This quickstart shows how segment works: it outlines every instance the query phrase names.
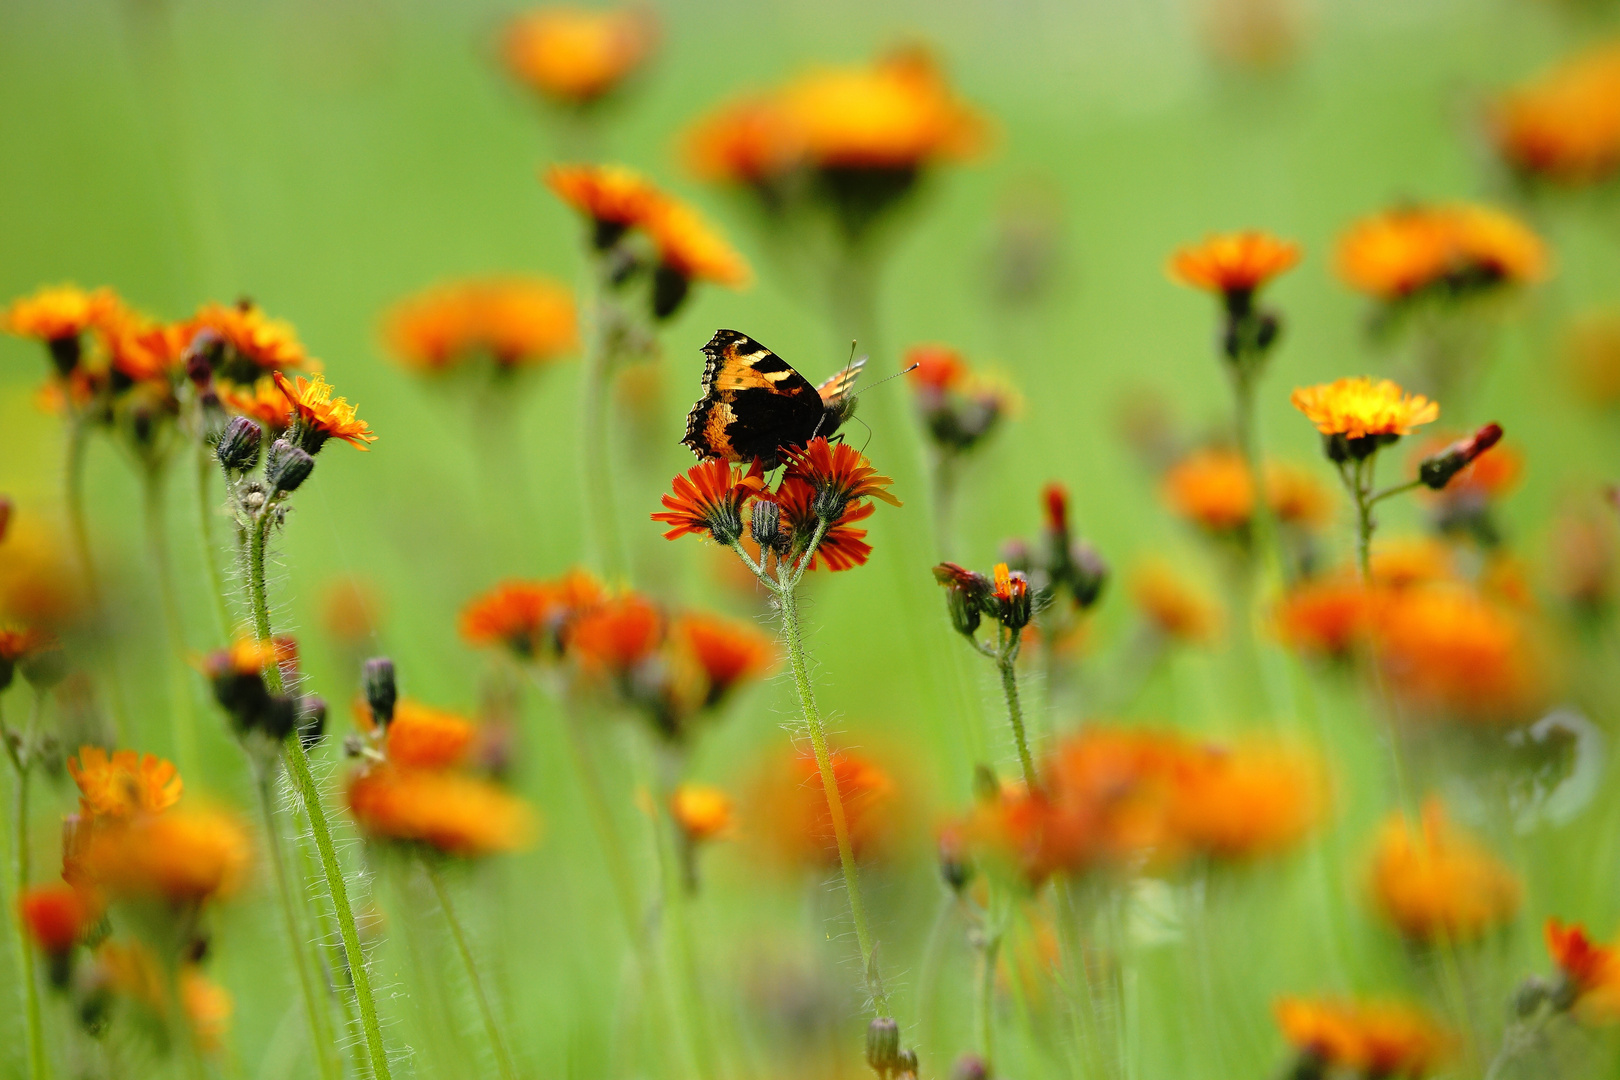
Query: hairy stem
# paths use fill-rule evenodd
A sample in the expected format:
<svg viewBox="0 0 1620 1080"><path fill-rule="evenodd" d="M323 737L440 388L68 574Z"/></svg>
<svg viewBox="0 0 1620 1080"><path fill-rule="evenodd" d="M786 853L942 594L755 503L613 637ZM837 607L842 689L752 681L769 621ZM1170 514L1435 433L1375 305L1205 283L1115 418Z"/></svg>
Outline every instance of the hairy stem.
<svg viewBox="0 0 1620 1080"><path fill-rule="evenodd" d="M206 444L199 444L195 472L199 535L203 556L202 560L208 579L218 621L218 631L222 638L229 638L234 621L229 606L228 594L216 547L214 512L210 481L217 463Z"/></svg>
<svg viewBox="0 0 1620 1080"><path fill-rule="evenodd" d="M992 928L987 925L981 930L984 936L979 949L977 977L975 991L975 1006L979 1051L988 1075L994 1075L994 991L997 960L1003 937L1001 928Z"/></svg>
<svg viewBox="0 0 1620 1080"><path fill-rule="evenodd" d="M581 404L582 446L580 459L582 492L587 511L589 549L602 572L611 581L621 578L626 570L616 514L608 423L607 398L614 357L613 339L618 331L607 324L614 316L612 306L605 296L609 284L598 279L589 347L581 375Z"/></svg>
<svg viewBox="0 0 1620 1080"><path fill-rule="evenodd" d="M316 846L351 973L355 995L365 1033L371 1071L376 1080L390 1080L390 1070L373 995L342 868L332 838L319 788L298 734L295 730L283 741L282 756L308 818L309 829ZM275 516L274 498L263 507L251 527L248 554L248 593L258 640L267 642L272 636L265 572L268 533ZM282 693L283 685L279 665L273 663L264 670L265 681L273 693Z"/></svg>
<svg viewBox="0 0 1620 1080"><path fill-rule="evenodd" d="M166 517L165 483L166 474L161 466L149 465L142 470L143 506L148 552L156 578L170 655L167 662L176 744L183 768L195 769L197 765L196 713L190 674L186 667L186 650L182 617L172 573Z"/></svg>
<svg viewBox="0 0 1620 1080"><path fill-rule="evenodd" d="M996 658L1009 720L1014 736L1026 787L1031 794L1039 790L1037 775L1028 744L1017 682L1016 665L1016 647L1010 646L999 651ZM1017 639L1014 635L1014 646Z"/></svg>
<svg viewBox="0 0 1620 1080"><path fill-rule="evenodd" d="M438 869L429 859L423 858L424 869L444 914L472 988L501 1077L505 1080L515 1080L516 1074L462 925L456 915Z"/></svg>

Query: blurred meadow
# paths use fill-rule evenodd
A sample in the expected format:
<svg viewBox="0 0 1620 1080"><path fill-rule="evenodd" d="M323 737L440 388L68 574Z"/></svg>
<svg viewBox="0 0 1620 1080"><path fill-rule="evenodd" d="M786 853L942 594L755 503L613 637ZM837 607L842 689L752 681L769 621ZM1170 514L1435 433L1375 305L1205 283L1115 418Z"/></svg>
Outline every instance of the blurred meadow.
<svg viewBox="0 0 1620 1080"><path fill-rule="evenodd" d="M537 810L536 844L445 868L517 1076L854 1078L865 1074L862 972L837 861L797 863L779 852L783 789L820 783L780 772L801 722L787 663L735 695L695 741L684 773L737 799L733 833L706 845L679 941L649 825L658 763L639 720L598 710L587 732L664 979L679 1002L672 1025L649 1004L560 718L568 709L457 633L467 602L506 579L551 579L590 561L578 352L486 397L411 373L388 354L382 319L400 298L459 277L536 274L575 287L590 273L579 216L541 182L546 166L578 157L629 165L698 209L752 264L749 288L704 285L657 331L658 359L624 371L608 390L613 513L629 559L622 580L664 605L719 611L777 633L766 599L721 546L666 541L648 516L693 458L679 443L715 328L744 331L816 382L843 366L857 333L870 387L918 343L949 343L1022 399L985 446L964 454L947 548L933 525L928 458L906 379L873 389L843 432L906 505L876 508L866 566L805 579L802 613L816 691L835 744L879 762L892 784L886 844L860 867L893 1014L928 1078L983 1050L974 985L989 977L997 1077L1303 1078L1272 1013L1279 996L1392 997L1425 1003L1461 1036L1433 1076L1613 1076L1619 1047L1597 1023L1490 1073L1521 980L1551 970L1541 926L1552 915L1609 935L1620 921L1620 789L1612 782L1620 690L1612 614L1570 615L1560 529L1588 520L1614 560L1616 524L1601 495L1620 450L1614 407L1570 373L1569 328L1620 305L1620 206L1610 185L1531 191L1499 163L1484 120L1494 96L1617 30L1620 8L1600 0L1008 0L995 4L665 2L648 65L575 131L502 69L498 41L514 6L485 0L283 0L264 4L7 0L0 12L0 300L71 280L169 320L244 296L288 322L378 437L367 453L328 448L272 545L269 586L277 633L296 634L305 688L330 702L327 739L311 752L372 954L372 980L396 1077L500 1076L457 945L413 856L366 845L340 805L364 657L388 655L409 698L509 726L503 782ZM1582 737L1541 793L1495 804L1479 746L1423 754L1407 776L1359 682L1283 648L1270 618L1283 583L1264 577L1249 619L1224 552L1167 506L1146 442L1203 443L1230 424L1231 396L1215 350L1217 303L1166 276L1170 253L1213 232L1259 227L1300 244L1302 259L1263 293L1285 326L1257 387L1256 431L1267 456L1313 472L1333 502L1319 539L1323 566L1351 563L1354 509L1289 391L1350 375L1410 376L1368 332L1370 302L1335 273L1335 244L1352 221L1395 204L1461 200L1508 208L1547 243L1548 274L1498 301L1472 390L1441 401L1437 430L1455 437L1496 421L1523 465L1518 485L1492 509L1540 637L1536 663ZM1296 847L1209 877L1142 871L1109 886L1111 1034L1084 1027L1055 967L1050 897L1021 900L995 973L982 976L961 903L939 878L938 831L974 806L976 765L1019 775L995 670L964 647L929 568L947 558L988 574L1008 538L1040 535L1044 485L1066 485L1071 522L1110 567L1100 602L1081 616L1077 686L1058 694L1032 651L1019 667L1035 756L1099 720L1222 741L1261 736L1312 749L1324 764L1327 809ZM129 747L177 762L189 801L239 814L256 854L239 891L208 906L208 972L234 1002L220 1046L196 1062L118 1026L87 1042L65 998L40 982L51 1076L318 1076L269 871L250 764L202 678L170 649L136 470L110 438L91 437L84 481L91 545L104 582L106 626L88 655L119 672ZM989 121L983 152L925 176L884 225L870 327L836 316L740 193L702 182L682 161L680 133L712 107L820 64L857 64L913 42L928 47L956 95ZM1367 864L1384 817L1417 801L1431 790L1514 871L1523 897L1481 943L1420 958L1370 901ZM73 567L63 489L63 417L40 406L41 344L0 336L0 492L14 507L0 549L0 587L50 564ZM189 452L166 474L164 516L187 661L226 646L203 560L229 566L222 513L207 553ZM1158 558L1224 611L1207 641L1171 642L1132 684L1144 623L1132 582ZM35 779L28 838L38 879L54 878L61 816L75 807L66 744ZM1381 505L1375 546L1431 534L1430 502L1410 496ZM0 1075L31 1076L21 992L0 1007ZM1033 244L1040 289L1016 301L997 295L1010 244ZM1246 62L1243 16L1283 11L1279 56ZM1411 476L1422 434L1383 454L1383 482ZM14 938L7 934L0 988L22 985ZM29 708L21 679L2 702L14 728ZM66 742L75 731L61 702L43 713ZM176 734L180 709L193 717L195 747Z"/></svg>

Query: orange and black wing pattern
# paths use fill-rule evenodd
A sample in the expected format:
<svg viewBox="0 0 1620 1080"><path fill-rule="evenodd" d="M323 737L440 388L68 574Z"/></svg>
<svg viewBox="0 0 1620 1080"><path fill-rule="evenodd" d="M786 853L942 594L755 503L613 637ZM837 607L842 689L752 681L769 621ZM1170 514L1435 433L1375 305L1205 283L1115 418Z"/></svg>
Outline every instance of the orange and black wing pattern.
<svg viewBox="0 0 1620 1080"><path fill-rule="evenodd" d="M688 414L684 443L701 459L718 458L745 463L759 457L768 467L777 464L780 448L805 445L817 433L825 414L823 393L769 349L738 331L719 329L702 349L707 360L702 377L702 395Z"/></svg>

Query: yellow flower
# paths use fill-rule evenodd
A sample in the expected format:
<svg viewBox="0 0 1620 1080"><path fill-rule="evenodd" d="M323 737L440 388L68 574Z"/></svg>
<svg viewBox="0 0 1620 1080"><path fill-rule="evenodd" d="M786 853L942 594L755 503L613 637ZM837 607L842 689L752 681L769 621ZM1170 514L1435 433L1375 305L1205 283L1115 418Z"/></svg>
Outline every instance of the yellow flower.
<svg viewBox="0 0 1620 1080"><path fill-rule="evenodd" d="M1523 890L1512 871L1476 842L1450 825L1438 800L1430 799L1423 807L1420 830L1414 830L1402 814L1392 814L1380 833L1372 866L1372 892L1378 910L1403 936L1421 943L1473 941L1509 921L1519 909Z"/></svg>
<svg viewBox="0 0 1620 1080"><path fill-rule="evenodd" d="M100 746L81 746L78 756L67 760L67 769L81 792L81 809L86 816L104 818L128 818L141 814L157 814L174 805L182 794L183 784L174 764L150 754L138 755L134 750L118 750L109 756Z"/></svg>
<svg viewBox="0 0 1620 1080"><path fill-rule="evenodd" d="M657 27L649 11L638 8L598 11L562 6L538 9L512 19L504 32L503 57L511 73L539 94L568 105L587 105L612 91L646 60L658 40Z"/></svg>
<svg viewBox="0 0 1620 1080"><path fill-rule="evenodd" d="M300 426L299 442L306 451L313 453L329 438L334 437L347 442L361 450L368 450L367 443L377 441L366 422L358 419L355 407L342 397L332 398L332 388L319 373L311 381L296 375L296 382L289 380L277 370L273 375L276 385L289 401Z"/></svg>
<svg viewBox="0 0 1620 1080"><path fill-rule="evenodd" d="M1439 416L1439 405L1422 396L1405 393L1398 385L1387 379L1375 380L1366 376L1340 379L1332 383L1294 390L1289 400L1325 435L1342 435L1350 439L1372 436L1403 436L1418 426L1434 421Z"/></svg>

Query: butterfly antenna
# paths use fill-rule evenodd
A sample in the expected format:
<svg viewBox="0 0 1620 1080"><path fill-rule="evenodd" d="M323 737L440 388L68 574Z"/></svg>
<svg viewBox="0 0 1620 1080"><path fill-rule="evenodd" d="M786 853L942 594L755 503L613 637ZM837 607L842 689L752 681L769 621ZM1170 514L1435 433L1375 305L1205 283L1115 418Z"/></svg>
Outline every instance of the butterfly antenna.
<svg viewBox="0 0 1620 1080"><path fill-rule="evenodd" d="M871 384L864 388L858 393L852 396L857 397L864 393L873 389L891 380L905 375L917 369L921 365L918 363L914 363L901 371L879 380Z"/></svg>
<svg viewBox="0 0 1620 1080"><path fill-rule="evenodd" d="M870 440L873 435L873 431L867 423L857 415L852 414L850 418L856 422L860 423L867 431L867 438L860 449L860 453L864 454L866 448L869 444Z"/></svg>

